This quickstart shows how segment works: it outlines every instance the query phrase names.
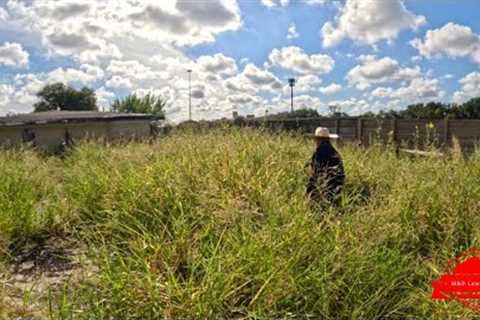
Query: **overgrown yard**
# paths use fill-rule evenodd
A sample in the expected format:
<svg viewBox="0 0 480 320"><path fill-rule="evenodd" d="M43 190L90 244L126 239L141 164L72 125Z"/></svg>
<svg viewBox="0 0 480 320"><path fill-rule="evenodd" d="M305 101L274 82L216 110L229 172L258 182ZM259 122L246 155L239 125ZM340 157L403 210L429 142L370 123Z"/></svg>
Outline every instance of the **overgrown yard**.
<svg viewBox="0 0 480 320"><path fill-rule="evenodd" d="M341 205L320 212L311 208L303 195L308 173L305 164L314 148L310 142L295 134L275 134L245 129L216 129L203 132L180 131L153 143L134 143L110 146L100 143L85 143L63 158L41 156L30 150L1 151L0 163L0 318L105 319L293 318L334 319L414 318L419 319L473 318L473 313L456 302L440 302L431 300L431 282L446 271L448 260L471 246L477 246L480 233L480 151L466 160L454 152L447 158L398 159L388 147L374 146L367 149L346 145L339 148L345 162L347 182Z"/></svg>

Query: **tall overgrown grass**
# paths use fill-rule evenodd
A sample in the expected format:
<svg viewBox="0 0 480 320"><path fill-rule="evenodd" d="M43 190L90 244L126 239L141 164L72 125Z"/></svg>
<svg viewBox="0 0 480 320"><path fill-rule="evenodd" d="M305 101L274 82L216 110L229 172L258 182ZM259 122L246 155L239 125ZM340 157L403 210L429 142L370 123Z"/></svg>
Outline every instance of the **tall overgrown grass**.
<svg viewBox="0 0 480 320"><path fill-rule="evenodd" d="M480 152L466 160L454 154L445 159L396 157L393 148L373 145L367 149L345 144L339 148L345 162L347 181L340 205L316 209L309 204L304 195L308 172L305 166L314 146L300 135L225 128L206 131L180 131L152 143L133 143L122 145L82 144L63 159L40 156L28 150L3 152L0 158L0 257L4 273L15 251L45 234L75 237L88 244L90 257L98 268L97 274L78 283L70 283L45 295L48 305L48 316L54 319L199 319L207 318L384 319L473 317L472 313L457 303L432 301L430 283L446 271L447 261L469 247L478 245L480 232ZM4 306L4 315L11 314Z"/></svg>

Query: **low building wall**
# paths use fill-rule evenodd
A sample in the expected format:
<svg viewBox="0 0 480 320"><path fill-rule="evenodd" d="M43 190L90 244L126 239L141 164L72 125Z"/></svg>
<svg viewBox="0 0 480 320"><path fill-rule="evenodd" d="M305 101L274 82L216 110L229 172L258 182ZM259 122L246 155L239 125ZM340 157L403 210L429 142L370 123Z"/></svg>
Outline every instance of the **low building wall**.
<svg viewBox="0 0 480 320"><path fill-rule="evenodd" d="M0 126L0 145L7 146L18 146L24 143L30 142L42 150L52 153L57 152L68 138L74 142L85 139L105 139L109 141L116 140L126 140L148 138L152 133L151 120L141 120L126 120L104 121L93 121L74 123L60 123L5 126Z"/></svg>

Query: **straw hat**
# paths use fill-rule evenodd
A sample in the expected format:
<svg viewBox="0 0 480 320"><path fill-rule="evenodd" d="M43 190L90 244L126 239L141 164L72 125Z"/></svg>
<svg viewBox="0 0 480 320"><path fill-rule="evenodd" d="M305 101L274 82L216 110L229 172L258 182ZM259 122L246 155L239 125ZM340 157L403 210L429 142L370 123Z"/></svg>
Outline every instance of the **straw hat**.
<svg viewBox="0 0 480 320"><path fill-rule="evenodd" d="M328 128L326 127L317 127L314 134L308 134L307 137L315 139L318 138L331 138L336 139L340 137L336 134L331 134Z"/></svg>

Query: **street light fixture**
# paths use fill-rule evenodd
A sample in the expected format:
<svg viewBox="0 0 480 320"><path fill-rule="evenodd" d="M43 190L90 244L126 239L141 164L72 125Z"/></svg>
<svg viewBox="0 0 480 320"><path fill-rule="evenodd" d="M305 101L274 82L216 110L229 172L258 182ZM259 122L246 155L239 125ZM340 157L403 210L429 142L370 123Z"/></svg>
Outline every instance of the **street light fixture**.
<svg viewBox="0 0 480 320"><path fill-rule="evenodd" d="M193 70L189 69L186 71L188 72L189 82L189 121L193 120L192 119L191 106L191 75L192 71Z"/></svg>
<svg viewBox="0 0 480 320"><path fill-rule="evenodd" d="M331 115L332 117L336 117L338 114L340 110L340 106L336 105L329 105L328 107Z"/></svg>
<svg viewBox="0 0 480 320"><path fill-rule="evenodd" d="M293 78L289 78L288 81L289 85L291 89L291 112L292 114L294 110L293 107L293 87L295 86L296 80Z"/></svg>

